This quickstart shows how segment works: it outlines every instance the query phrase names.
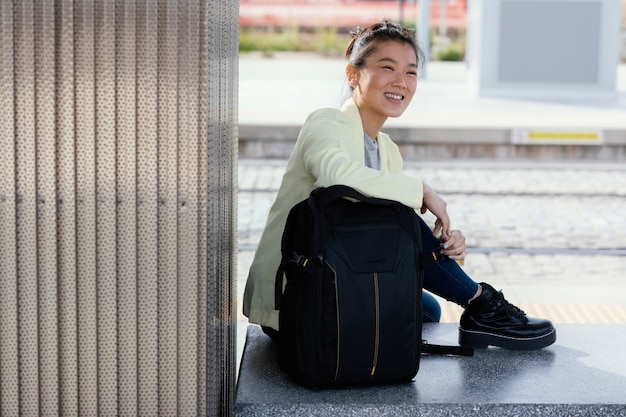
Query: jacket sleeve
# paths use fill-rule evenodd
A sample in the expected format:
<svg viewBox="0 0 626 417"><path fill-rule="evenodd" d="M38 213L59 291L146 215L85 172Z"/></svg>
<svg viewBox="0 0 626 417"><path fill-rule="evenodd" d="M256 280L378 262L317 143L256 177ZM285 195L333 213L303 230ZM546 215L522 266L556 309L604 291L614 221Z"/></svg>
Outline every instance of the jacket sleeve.
<svg viewBox="0 0 626 417"><path fill-rule="evenodd" d="M366 195L398 201L410 207L417 209L421 208L423 199L423 185L421 180L399 173L392 174L367 167L363 164L363 139L358 127L345 115L337 110L326 109L314 113L303 126L299 140L301 148L300 150L306 171L316 179L315 187L325 187L337 184L347 185ZM389 157L389 163L401 169L402 159L396 147ZM389 172L400 172L394 169Z"/></svg>

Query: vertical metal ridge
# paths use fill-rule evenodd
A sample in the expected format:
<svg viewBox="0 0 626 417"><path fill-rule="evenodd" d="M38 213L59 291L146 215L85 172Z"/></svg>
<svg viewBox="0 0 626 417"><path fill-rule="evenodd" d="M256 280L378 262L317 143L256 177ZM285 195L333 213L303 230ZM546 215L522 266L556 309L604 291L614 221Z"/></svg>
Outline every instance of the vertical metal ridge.
<svg viewBox="0 0 626 417"><path fill-rule="evenodd" d="M199 345L197 358L198 380L198 415L211 415L209 408L209 393L214 385L208 383L209 377L209 358L210 352L208 348L210 332L208 330L209 325L208 284L209 280L208 245L209 232L208 227L209 210L208 205L208 177L207 170L209 165L208 160L207 131L208 96L208 24L209 2L203 0L199 5L199 41L198 83L197 87L198 95L198 138L199 142L197 159L198 163L197 189L198 195L198 248L197 252L198 264L198 312L197 337Z"/></svg>
<svg viewBox="0 0 626 417"><path fill-rule="evenodd" d="M79 415L98 415L99 402L98 384L97 311L97 279L96 258L97 254L96 235L96 159L95 138L96 134L95 67L95 12L93 0L76 0L75 5L75 85L76 151L76 221L77 225L76 238L78 340L78 390Z"/></svg>
<svg viewBox="0 0 626 417"><path fill-rule="evenodd" d="M116 129L117 125L115 110L117 104L115 85L116 81L115 64L116 60L115 39L116 22L114 2L104 1L95 1L95 70L96 80L95 89L96 111L95 138L96 144L96 218L97 318L98 368L98 379L99 413L103 415L118 415L118 370L117 329L117 273L116 256L117 252L116 229L116 207L117 203L116 188L117 171L116 166Z"/></svg>
<svg viewBox="0 0 626 417"><path fill-rule="evenodd" d="M198 317L198 283L201 278L198 274L198 264L197 260L199 219L198 214L198 159L197 155L199 146L197 105L198 107L198 57L200 40L198 36L199 14L197 3L192 1L179 1L178 26L178 75L177 79L178 101L178 142L179 146L178 159L178 246L177 250L178 268L178 356L177 360L178 378L178 411L180 415L189 416L198 415L197 410L198 382L197 373L198 340L197 335Z"/></svg>
<svg viewBox="0 0 626 417"><path fill-rule="evenodd" d="M74 84L75 80L74 63L74 9L72 0L62 0L56 5L55 18L56 99L57 173L56 179L57 197L58 302L59 332L59 414L63 416L78 416L78 345L76 301L77 297L76 260L76 213L75 150L76 144L74 132L75 120Z"/></svg>
<svg viewBox="0 0 626 417"><path fill-rule="evenodd" d="M1 150L0 165L0 416L19 415L18 316L17 248L16 209L16 183L15 162L16 158L15 135L15 105L14 86L15 88L14 71L15 66L14 57L16 52L14 46L13 4L9 1L0 1L0 73L0 113L0 144Z"/></svg>
<svg viewBox="0 0 626 417"><path fill-rule="evenodd" d="M211 218L217 218L221 216L220 208L221 202L218 193L222 179L221 172L218 167L221 162L220 144L218 139L220 135L220 80L215 77L210 77L209 74L219 71L220 53L220 6L212 7L207 7L205 18L205 28L207 32L204 37L207 43L205 49L207 53L205 62L206 68L204 74L206 85L204 91L206 91L205 124L206 155L207 159L204 174L206 181L206 217ZM220 260L220 251L217 243L219 239L220 228L218 222L207 222L206 227L206 305L207 317L221 317L223 314L221 302L221 286L216 278L219 270ZM215 362L209 360L208 356L211 351L222 361L223 355L219 338L222 322L206 322L206 352L207 356L206 371L207 387L218 386L223 383ZM211 415L219 415L222 398L222 390L207 390L206 401L206 414Z"/></svg>
<svg viewBox="0 0 626 417"><path fill-rule="evenodd" d="M56 183L56 121L55 100L56 96L55 81L56 66L55 61L55 21L54 4L50 1L35 2L35 106L34 111L35 119L36 155L36 214L37 273L39 353L39 405L41 415L55 415L59 414L58 367L59 343L58 339L57 264L56 204L57 200Z"/></svg>
<svg viewBox="0 0 626 417"><path fill-rule="evenodd" d="M207 32L203 38L207 43L204 49L207 53L206 60L207 74L220 73L222 77L207 77L205 91L207 92L206 123L207 156L213 163L207 165L207 215L209 219L231 219L227 222L208 222L207 227L207 287L206 298L208 315L221 318L212 324L207 322L207 352L214 351L217 359L228 371L222 372L214 368L217 363L207 363L206 383L222 389L207 392L206 405L206 413L218 415L223 412L221 405L231 403L234 393L225 376L234 371L234 355L225 346L234 344L234 304L230 298L225 299L224 294L234 291L232 252L234 223L233 214L235 195L232 186L228 186L233 179L233 166L236 160L236 120L231 106L236 101L235 94L229 94L235 91L236 81L230 78L236 75L237 52L231 50L233 36L237 39L237 25L224 25L223 22L236 21L238 7L232 4L222 2L206 10L205 25ZM228 123L227 120L235 120L235 123Z"/></svg>
<svg viewBox="0 0 626 417"><path fill-rule="evenodd" d="M223 225L225 228L221 241L223 245L223 259L222 274L228 270L227 280L217 280L223 284L221 299L224 306L221 350L223 354L223 362L229 371L224 374L235 373L235 357L234 350L227 347L236 345L235 330L236 304L234 299L228 295L236 292L236 233L236 218L237 196L234 186L237 179L236 161L237 157L237 94L230 94L237 90L238 68L238 25L227 25L221 32L220 44L222 49L222 66L219 70L220 74L229 74L219 78L223 84L220 93L224 111L221 125L224 130L221 143L225 151L220 167L224 170L223 185L231 184L224 187L223 195L225 208L223 219L230 219ZM238 22L238 7L230 3L220 3L222 8L221 22ZM234 398L234 386L226 384L227 388L221 400L221 404L230 404Z"/></svg>
<svg viewBox="0 0 626 417"><path fill-rule="evenodd" d="M135 416L138 410L137 342L137 198L136 179L137 175L136 162L137 157L136 132L137 108L136 87L136 18L134 1L116 0L117 27L115 32L116 60L116 97L115 116L117 123L115 135L117 140L116 157L117 174L116 178L117 238L118 322L119 405L118 416Z"/></svg>
<svg viewBox="0 0 626 417"><path fill-rule="evenodd" d="M158 416L158 289L157 285L158 267L158 198L157 157L158 153L157 104L157 65L158 41L157 34L158 15L150 0L139 0L136 7L137 31L137 158L137 229L138 241L137 245L138 301L138 395L139 415Z"/></svg>
<svg viewBox="0 0 626 417"><path fill-rule="evenodd" d="M158 323L159 327L159 415L163 416L176 415L177 411L177 339L177 287L178 275L177 244L177 154L178 150L177 135L178 128L177 107L178 98L177 85L177 53L178 21L175 1L163 1L158 4L158 117L158 182L159 188L158 235L159 269L158 273L159 309Z"/></svg>
<svg viewBox="0 0 626 417"><path fill-rule="evenodd" d="M37 272L37 255L36 170L35 90L35 65L34 58L35 44L34 27L35 23L34 12L34 5L32 1L14 2L14 14L17 24L15 28L15 82L16 100L15 105L16 135L16 157L17 241L17 271L18 287L17 292L19 344L19 394L20 412L26 415L38 415L40 411L39 404L39 354Z"/></svg>

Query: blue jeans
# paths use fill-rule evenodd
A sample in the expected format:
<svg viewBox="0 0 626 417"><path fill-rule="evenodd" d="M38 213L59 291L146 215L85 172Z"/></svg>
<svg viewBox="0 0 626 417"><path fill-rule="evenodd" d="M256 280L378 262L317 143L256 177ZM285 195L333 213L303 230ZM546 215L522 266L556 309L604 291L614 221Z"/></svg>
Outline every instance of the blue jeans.
<svg viewBox="0 0 626 417"><path fill-rule="evenodd" d="M468 302L476 293L478 289L478 284L472 280L456 262L451 259L445 258L428 266L424 271L424 288L430 292L455 303L461 306L466 306ZM439 321L441 313L441 309L436 299L427 292L423 292L423 309L424 321ZM433 234L431 230L421 217L418 216L422 234L422 242L423 250L427 252L438 251L440 247L440 242Z"/></svg>

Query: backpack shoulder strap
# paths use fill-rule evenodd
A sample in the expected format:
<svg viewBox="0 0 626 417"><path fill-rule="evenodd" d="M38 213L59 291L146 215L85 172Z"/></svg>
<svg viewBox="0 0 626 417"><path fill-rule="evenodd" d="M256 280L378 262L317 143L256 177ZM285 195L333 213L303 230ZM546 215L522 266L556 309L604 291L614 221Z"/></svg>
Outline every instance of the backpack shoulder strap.
<svg viewBox="0 0 626 417"><path fill-rule="evenodd" d="M275 310L279 310L281 302L282 296L284 275L287 262L293 249L293 242L292 229L295 227L296 217L305 209L308 198L293 206L288 214L282 236L280 245L281 251L281 258L280 263L277 269L275 280Z"/></svg>
<svg viewBox="0 0 626 417"><path fill-rule="evenodd" d="M468 356L473 356L474 352L473 348L464 346L457 346L445 345L431 344L424 340L423 339L421 352L425 354L438 354L445 355Z"/></svg>
<svg viewBox="0 0 626 417"><path fill-rule="evenodd" d="M315 200L318 207L323 211L326 207L326 206L335 201L342 198L350 198L367 204L383 206L393 205L393 206L402 204L393 200L366 196L349 186L339 184L323 188L316 188L311 194Z"/></svg>

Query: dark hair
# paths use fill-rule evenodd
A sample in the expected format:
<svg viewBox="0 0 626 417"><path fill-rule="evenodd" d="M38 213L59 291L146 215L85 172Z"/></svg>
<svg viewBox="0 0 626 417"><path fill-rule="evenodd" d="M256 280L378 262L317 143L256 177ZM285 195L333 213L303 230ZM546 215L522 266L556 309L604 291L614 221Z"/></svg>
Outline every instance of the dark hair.
<svg viewBox="0 0 626 417"><path fill-rule="evenodd" d="M352 39L348 45L345 52L345 56L349 63L358 69L363 66L366 60L376 49L382 42L389 41L395 41L406 44L412 47L416 55L418 68L421 67L424 61L424 54L417 44L415 37L415 31L400 24L394 23L387 20L373 24L363 29L359 27L350 32Z"/></svg>

